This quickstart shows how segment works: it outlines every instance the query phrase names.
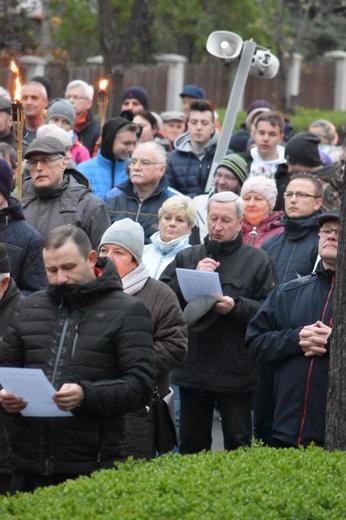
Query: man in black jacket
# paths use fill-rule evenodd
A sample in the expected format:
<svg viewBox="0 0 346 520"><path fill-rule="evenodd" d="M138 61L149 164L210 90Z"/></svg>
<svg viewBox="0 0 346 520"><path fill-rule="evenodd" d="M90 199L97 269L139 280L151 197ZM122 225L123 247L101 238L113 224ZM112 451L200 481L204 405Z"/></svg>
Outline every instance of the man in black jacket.
<svg viewBox="0 0 346 520"><path fill-rule="evenodd" d="M41 368L56 390L53 399L59 410L73 412L68 417L32 417L19 414L28 406L21 397L0 391L1 403L7 412L15 414L14 438L12 444L14 473L11 491L29 491L41 486L56 484L66 479L89 474L97 469L110 468L121 456L120 442L123 430L123 415L149 403L153 392L155 367L151 316L143 303L123 293L120 279L113 264L109 261L103 271L95 268L97 256L84 232L75 226L67 225L53 230L44 241L43 256L49 283L47 290L34 293L23 300L0 348L0 366Z"/></svg>
<svg viewBox="0 0 346 520"><path fill-rule="evenodd" d="M224 192L216 194L210 198L208 209L208 234L204 244L188 248L178 253L175 259L163 272L160 279L171 287L177 294L186 315L189 328L188 354L185 364L174 372L173 382L179 386L181 402L180 431L181 439L180 452L184 454L210 450L212 441L211 435L214 405L218 402L221 414L225 449L229 450L250 444L252 433L251 408L253 393L257 385L257 372L256 367L244 347L245 333L247 324L257 311L274 286L276 279L269 257L261 250L243 242L241 232L241 223L244 205L242 199L233 192ZM199 271L215 272L219 274L223 296L196 299L187 305L178 284L176 268L184 268Z"/></svg>
<svg viewBox="0 0 346 520"><path fill-rule="evenodd" d="M248 326L246 342L250 353L255 360L265 363L272 363L274 367L275 411L270 445L277 447L306 446L312 442L323 447L325 432L325 420L328 380L329 356L333 317L333 301L339 230L339 210L331 210L322 214L319 218L320 229L318 250L321 260L313 274L280 285L268 298Z"/></svg>

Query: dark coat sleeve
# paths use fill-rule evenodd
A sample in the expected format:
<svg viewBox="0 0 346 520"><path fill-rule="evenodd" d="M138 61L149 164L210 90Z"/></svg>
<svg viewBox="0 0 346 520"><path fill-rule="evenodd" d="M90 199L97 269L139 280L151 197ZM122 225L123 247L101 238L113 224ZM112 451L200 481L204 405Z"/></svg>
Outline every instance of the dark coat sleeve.
<svg viewBox="0 0 346 520"><path fill-rule="evenodd" d="M301 327L295 328L289 328L286 324L285 329L279 324L278 313L282 313L284 319L286 312L286 308L282 306L279 295L282 286L278 286L263 304L258 312L250 322L247 328L246 339L245 345L249 348L250 353L255 360L263 362L271 362L282 361L290 357L303 354L302 350L299 345L299 334Z"/></svg>

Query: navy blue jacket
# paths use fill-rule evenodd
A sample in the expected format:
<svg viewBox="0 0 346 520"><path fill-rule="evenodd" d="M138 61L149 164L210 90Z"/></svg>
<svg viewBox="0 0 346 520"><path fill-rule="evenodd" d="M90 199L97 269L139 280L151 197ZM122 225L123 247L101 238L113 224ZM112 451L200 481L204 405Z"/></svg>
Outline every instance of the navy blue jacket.
<svg viewBox="0 0 346 520"><path fill-rule="evenodd" d="M25 219L21 204L17 199L11 197L8 201L8 207L0 210L0 241L6 248L11 264L11 275L19 289L24 293L28 293L44 289L46 282L45 271L41 253L42 237L39 232L28 223Z"/></svg>
<svg viewBox="0 0 346 520"><path fill-rule="evenodd" d="M158 211L165 200L175 195L179 195L179 192L169 187L167 179L164 175L156 188L146 199L142 200L134 190L133 185L129 179L117 187L109 191L106 195L104 199L108 209L111 223L126 218L130 218L135 221L140 223L144 230L146 244L150 243L150 236L158 230Z"/></svg>
<svg viewBox="0 0 346 520"><path fill-rule="evenodd" d="M247 327L246 344L252 357L257 361L274 364L274 374L275 414L272 433L273 438L294 446L301 445L305 446L313 442L323 447L325 432L325 417L328 381L329 351L331 336L328 341L326 355L306 357L299 344L299 332L303 326L313 324L319 319L328 326L332 326L334 282L334 271L324 269L320 261L316 273L281 285L269 296Z"/></svg>

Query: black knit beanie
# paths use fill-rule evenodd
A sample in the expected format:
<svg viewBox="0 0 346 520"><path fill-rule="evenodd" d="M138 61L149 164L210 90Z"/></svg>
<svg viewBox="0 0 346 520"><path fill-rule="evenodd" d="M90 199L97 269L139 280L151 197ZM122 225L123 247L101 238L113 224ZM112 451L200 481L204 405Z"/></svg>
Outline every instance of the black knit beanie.
<svg viewBox="0 0 346 520"><path fill-rule="evenodd" d="M9 197L10 199L11 192L13 188L14 181L13 178L13 174L12 170L6 161L2 159L0 159L0 190L8 201Z"/></svg>
<svg viewBox="0 0 346 520"><path fill-rule="evenodd" d="M295 165L310 167L322 166L322 162L319 154L319 150L318 146L320 142L319 136L311 132L304 131L297 134L290 138L285 149L285 154L288 164Z"/></svg>

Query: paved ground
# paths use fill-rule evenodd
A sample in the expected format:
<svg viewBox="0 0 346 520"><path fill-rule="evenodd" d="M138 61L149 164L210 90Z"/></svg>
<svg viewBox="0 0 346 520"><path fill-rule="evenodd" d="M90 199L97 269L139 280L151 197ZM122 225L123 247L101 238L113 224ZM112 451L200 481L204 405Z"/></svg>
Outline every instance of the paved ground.
<svg viewBox="0 0 346 520"><path fill-rule="evenodd" d="M212 435L213 439L212 448L213 451L223 451L224 447L223 446L223 436L221 426L221 421L219 420L219 416L215 411L214 413L213 428Z"/></svg>

